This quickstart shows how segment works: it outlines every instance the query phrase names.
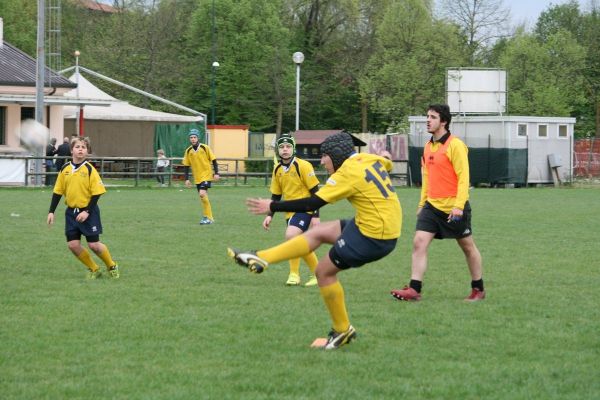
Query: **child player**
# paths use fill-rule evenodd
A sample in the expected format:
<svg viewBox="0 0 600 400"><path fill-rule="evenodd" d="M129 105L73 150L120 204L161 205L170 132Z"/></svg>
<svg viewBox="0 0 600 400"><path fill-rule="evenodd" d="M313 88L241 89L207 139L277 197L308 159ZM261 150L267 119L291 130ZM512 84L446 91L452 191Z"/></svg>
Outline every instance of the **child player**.
<svg viewBox="0 0 600 400"><path fill-rule="evenodd" d="M107 268L109 276L116 279L120 276L118 266L111 256L107 246L100 242L99 236L102 232L102 227L99 208L97 204L99 198L106 190L96 169L86 160L88 153L91 149L89 138L77 137L71 140L72 161L66 163L60 170L55 184L47 221L50 226L54 223L54 213L61 198L64 194L67 207L65 213L65 232L68 248L89 270L88 279L95 279L101 276L100 269L87 250L81 244L81 235L85 236L89 248L103 261Z"/></svg>
<svg viewBox="0 0 600 400"><path fill-rule="evenodd" d="M209 225L214 223L211 204L208 197L208 190L211 186L211 182L219 180L218 166L216 158L208 145L200 143L199 138L199 129L190 129L189 136L190 145L185 151L182 163L185 167L185 184L187 188L191 187L191 183L189 179L189 170L191 166L194 181L203 207L203 216L199 223L202 225Z"/></svg>
<svg viewBox="0 0 600 400"><path fill-rule="evenodd" d="M270 190L272 194L271 199L274 201L299 199L308 197L318 191L319 182L315 175L312 164L295 156L295 141L292 136L284 134L277 141L277 151L280 158L279 164L274 168ZM305 232L311 224L318 223L319 218L318 211L311 212L286 212L287 227L285 233L285 239L289 240ZM291 286L301 285L300 271L300 258L293 258L289 260L290 270L286 285ZM310 269L311 275L305 286L317 286L317 280L314 274L319 260L313 251L302 257ZM272 221L273 213L269 212L263 222L264 229L268 230Z"/></svg>

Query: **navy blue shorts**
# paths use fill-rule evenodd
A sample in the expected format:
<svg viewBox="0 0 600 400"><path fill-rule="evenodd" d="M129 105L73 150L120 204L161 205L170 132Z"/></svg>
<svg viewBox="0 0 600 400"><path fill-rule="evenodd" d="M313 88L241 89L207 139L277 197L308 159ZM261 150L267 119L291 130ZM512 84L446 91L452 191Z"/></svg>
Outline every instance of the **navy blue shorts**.
<svg viewBox="0 0 600 400"><path fill-rule="evenodd" d="M312 214L297 212L292 217L287 220L287 226L293 226L297 227L304 232L309 229L311 220L312 220L313 216Z"/></svg>
<svg viewBox="0 0 600 400"><path fill-rule="evenodd" d="M82 235L86 237L87 242L99 242L99 236L102 232L102 227L100 215L100 209L96 206L92 211L86 221L80 223L76 221L76 217L80 213L79 209L67 207L65 213L65 234L67 238L67 241L76 240L80 240Z"/></svg>
<svg viewBox="0 0 600 400"><path fill-rule="evenodd" d="M209 190L207 189L211 188L211 182L209 181L204 181L196 185L196 187L198 191L203 190Z"/></svg>
<svg viewBox="0 0 600 400"><path fill-rule="evenodd" d="M386 239L384 240L371 238L362 234L356 225L354 219L349 220L340 220L342 232L329 252L329 257L336 266L341 269L346 269L359 267L367 263L381 259L393 251L396 245L397 239Z"/></svg>
<svg viewBox="0 0 600 400"><path fill-rule="evenodd" d="M417 231L423 231L435 234L434 239L460 239L472 235L471 220L471 208L468 200L464 206L462 219L448 222L448 214L434 207L427 201L417 217L416 228Z"/></svg>

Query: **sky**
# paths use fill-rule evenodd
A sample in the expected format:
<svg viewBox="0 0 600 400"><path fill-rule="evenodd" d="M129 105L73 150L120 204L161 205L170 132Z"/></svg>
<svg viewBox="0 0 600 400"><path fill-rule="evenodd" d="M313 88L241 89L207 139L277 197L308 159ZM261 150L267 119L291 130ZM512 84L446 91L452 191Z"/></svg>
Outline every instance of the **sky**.
<svg viewBox="0 0 600 400"><path fill-rule="evenodd" d="M512 20L514 24L526 21L528 26L532 26L536 23L538 16L551 5L557 5L567 3L569 0L504 0L505 6L509 7L511 11ZM585 6L587 5L587 0L579 0L580 10L585 10Z"/></svg>

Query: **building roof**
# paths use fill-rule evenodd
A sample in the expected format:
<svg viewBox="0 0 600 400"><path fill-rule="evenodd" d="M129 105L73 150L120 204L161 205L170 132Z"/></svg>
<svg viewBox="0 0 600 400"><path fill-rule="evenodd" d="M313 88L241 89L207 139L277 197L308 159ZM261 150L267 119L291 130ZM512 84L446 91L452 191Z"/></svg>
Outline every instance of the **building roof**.
<svg viewBox="0 0 600 400"><path fill-rule="evenodd" d="M109 13L117 13L118 9L110 5L101 2L96 0L77 0L76 3L85 8L92 11L99 11Z"/></svg>
<svg viewBox="0 0 600 400"><path fill-rule="evenodd" d="M303 145L320 145L327 137L337 133L344 132L343 128L336 130L299 130L294 133L296 144ZM367 144L360 139L351 134L349 135L352 137L354 146L366 146Z"/></svg>
<svg viewBox="0 0 600 400"><path fill-rule="evenodd" d="M129 121L153 121L176 122L193 122L204 121L203 117L198 115L192 116L155 111L134 106L125 101L114 98L94 85L79 73L78 79L75 73L69 78L73 81L78 82L79 88L65 93L64 98L70 98L77 99L78 95L84 98L91 98L110 102L109 107L97 106L85 106L83 114L85 120L106 120ZM76 119L77 107L73 106L64 106L63 111L64 119Z"/></svg>
<svg viewBox="0 0 600 400"><path fill-rule="evenodd" d="M37 74L36 60L17 48L3 40L3 46L0 46L0 86L36 86L36 72ZM64 77L46 67L45 70L45 86L50 87L73 88L77 85Z"/></svg>

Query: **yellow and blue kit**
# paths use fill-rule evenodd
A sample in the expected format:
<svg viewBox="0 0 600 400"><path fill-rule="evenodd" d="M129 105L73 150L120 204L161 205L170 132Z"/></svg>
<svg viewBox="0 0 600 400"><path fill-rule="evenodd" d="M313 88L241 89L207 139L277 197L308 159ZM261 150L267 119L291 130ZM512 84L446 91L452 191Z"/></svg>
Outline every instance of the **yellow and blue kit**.
<svg viewBox="0 0 600 400"><path fill-rule="evenodd" d="M195 148L194 146L190 146L185 150L184 157L182 161L182 165L191 167L195 184L199 184L203 182L209 182L213 180L213 168L215 168L214 174L219 173L216 169L216 158L209 146L201 143Z"/></svg>

